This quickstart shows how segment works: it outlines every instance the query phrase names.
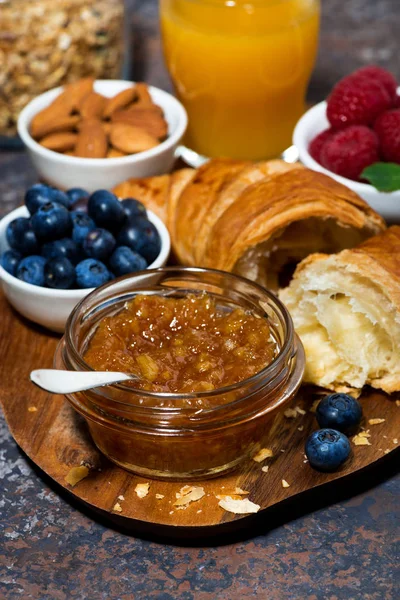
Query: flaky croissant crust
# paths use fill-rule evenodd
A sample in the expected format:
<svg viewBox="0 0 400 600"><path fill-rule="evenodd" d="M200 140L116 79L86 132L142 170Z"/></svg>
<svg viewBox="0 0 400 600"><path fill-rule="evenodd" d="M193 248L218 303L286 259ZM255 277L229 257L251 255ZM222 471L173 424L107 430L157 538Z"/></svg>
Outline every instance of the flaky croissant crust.
<svg viewBox="0 0 400 600"><path fill-rule="evenodd" d="M119 197L135 196L164 220L170 232L175 254L180 263L239 272L248 271L251 277L271 287L277 287L277 277L264 277L263 272L274 271L274 263L298 262L312 252L320 251L332 253L353 246L386 228L382 218L351 190L325 175L307 169L298 164L290 165L280 160L274 160L254 164L244 161L214 158L198 169L183 169L168 175L142 179L132 179L117 186L114 190ZM283 246L285 251L277 258L277 254Z"/></svg>

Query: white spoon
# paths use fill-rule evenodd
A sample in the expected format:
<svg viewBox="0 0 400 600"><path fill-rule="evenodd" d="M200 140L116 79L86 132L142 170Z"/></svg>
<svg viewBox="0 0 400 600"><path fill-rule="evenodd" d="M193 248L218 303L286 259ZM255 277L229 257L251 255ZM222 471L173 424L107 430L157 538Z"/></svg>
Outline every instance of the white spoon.
<svg viewBox="0 0 400 600"><path fill-rule="evenodd" d="M137 379L137 376L119 372L84 371L80 372L51 369L39 369L31 372L30 377L31 381L46 391L56 394L65 394L78 392L105 385L124 381Z"/></svg>

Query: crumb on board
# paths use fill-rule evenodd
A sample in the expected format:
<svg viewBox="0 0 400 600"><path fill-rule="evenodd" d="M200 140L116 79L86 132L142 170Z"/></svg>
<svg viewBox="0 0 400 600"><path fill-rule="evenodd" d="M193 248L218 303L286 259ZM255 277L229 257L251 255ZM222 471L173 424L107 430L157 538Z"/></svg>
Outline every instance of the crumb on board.
<svg viewBox="0 0 400 600"><path fill-rule="evenodd" d="M229 496L225 496L219 500L218 505L226 511L236 514L244 514L257 513L260 509L260 505L256 504L252 502L247 498L235 499Z"/></svg>
<svg viewBox="0 0 400 600"><path fill-rule="evenodd" d="M300 407L298 406L296 406L295 409L296 410L298 414L303 415L307 414L306 413L306 411Z"/></svg>
<svg viewBox="0 0 400 600"><path fill-rule="evenodd" d="M386 449L384 452L384 454L386 454L390 453L390 449Z"/></svg>
<svg viewBox="0 0 400 600"><path fill-rule="evenodd" d="M36 406L31 406L29 407L28 408L28 412L37 412L37 410L38 410Z"/></svg>
<svg viewBox="0 0 400 600"><path fill-rule="evenodd" d="M362 431L360 432L352 438L353 443L357 446L366 445L371 445L371 444L369 440L370 435L369 430L365 430L367 431Z"/></svg>
<svg viewBox="0 0 400 600"><path fill-rule="evenodd" d="M253 456L252 459L256 462L261 462L265 460L267 458L273 457L273 453L271 449L267 448L261 448L258 453Z"/></svg>
<svg viewBox="0 0 400 600"><path fill-rule="evenodd" d="M142 498L146 497L149 492L150 483L140 483L136 485L135 490L136 493L138 497L142 499Z"/></svg>
<svg viewBox="0 0 400 600"><path fill-rule="evenodd" d="M380 424L385 422L385 419L383 418L372 418L368 420L369 425L375 425Z"/></svg>
<svg viewBox="0 0 400 600"><path fill-rule="evenodd" d="M398 439L396 438L393 439L393 444L397 445L398 443Z"/></svg>
<svg viewBox="0 0 400 600"><path fill-rule="evenodd" d="M205 495L204 488L199 486L184 486L176 495L176 500L173 505L175 507L178 509L186 509L190 503L195 502L201 499Z"/></svg>
<svg viewBox="0 0 400 600"><path fill-rule="evenodd" d="M292 408L288 408L283 413L286 418L295 418L299 415L298 414L297 410Z"/></svg>
<svg viewBox="0 0 400 600"><path fill-rule="evenodd" d="M316 413L317 408L320 402L320 399L316 399L318 400L315 400L309 410L312 413Z"/></svg>
<svg viewBox="0 0 400 600"><path fill-rule="evenodd" d="M400 407L400 400L396 400L396 402L395 400L396 406Z"/></svg>
<svg viewBox="0 0 400 600"><path fill-rule="evenodd" d="M113 507L113 511L118 512L122 512L122 508L120 504L117 502Z"/></svg>
<svg viewBox="0 0 400 600"><path fill-rule="evenodd" d="M228 491L221 494L216 494L215 497L220 500L230 497L230 498L240 500L242 495L247 495L251 492L241 489L240 487L236 487L234 491Z"/></svg>
<svg viewBox="0 0 400 600"><path fill-rule="evenodd" d="M72 487L78 484L78 483L89 475L89 470L87 466L82 465L80 466L71 468L67 475L66 474L65 481Z"/></svg>
<svg viewBox="0 0 400 600"><path fill-rule="evenodd" d="M170 515L174 514L174 511L172 510L170 511L169 512Z"/></svg>
<svg viewBox="0 0 400 600"><path fill-rule="evenodd" d="M197 510L197 514L198 514L202 513L202 509L198 509L200 510Z"/></svg>
<svg viewBox="0 0 400 600"><path fill-rule="evenodd" d="M268 464L267 466L263 466L261 470L263 471L261 472L267 473L269 469L269 468Z"/></svg>
<svg viewBox="0 0 400 600"><path fill-rule="evenodd" d="M156 499L163 499L165 496L163 494L157 493L155 495Z"/></svg>
<svg viewBox="0 0 400 600"><path fill-rule="evenodd" d="M300 432L304 430L304 426L302 426L304 425L300 426L297 428Z"/></svg>
<svg viewBox="0 0 400 600"><path fill-rule="evenodd" d="M118 500L122 501L126 500L125 499L123 495L119 495L118 498Z"/></svg>
<svg viewBox="0 0 400 600"><path fill-rule="evenodd" d="M290 485L286 480L282 479L282 486L283 488L287 488L291 486Z"/></svg>
<svg viewBox="0 0 400 600"><path fill-rule="evenodd" d="M243 488L237 487L236 488L234 493L238 495L247 495L251 492L241 489Z"/></svg>

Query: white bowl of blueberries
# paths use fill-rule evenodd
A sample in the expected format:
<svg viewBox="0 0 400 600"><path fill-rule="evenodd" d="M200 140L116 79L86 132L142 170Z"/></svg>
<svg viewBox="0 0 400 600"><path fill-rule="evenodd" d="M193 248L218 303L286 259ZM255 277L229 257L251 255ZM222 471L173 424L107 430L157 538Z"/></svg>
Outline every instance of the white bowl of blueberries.
<svg viewBox="0 0 400 600"><path fill-rule="evenodd" d="M119 199L108 190L98 190L91 194L80 188L73 188L64 192L44 184L36 184L26 191L25 204L10 213L0 221L0 276L4 293L14 308L26 318L56 332L62 332L69 314L77 303L95 288L117 277L149 268L157 268L165 265L170 251L170 239L167 229L160 219L135 198Z"/></svg>

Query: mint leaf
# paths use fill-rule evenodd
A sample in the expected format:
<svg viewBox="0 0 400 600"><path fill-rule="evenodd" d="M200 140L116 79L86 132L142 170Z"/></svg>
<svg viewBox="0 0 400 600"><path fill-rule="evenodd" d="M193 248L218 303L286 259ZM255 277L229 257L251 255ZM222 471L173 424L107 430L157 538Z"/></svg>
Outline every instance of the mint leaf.
<svg viewBox="0 0 400 600"><path fill-rule="evenodd" d="M400 164L379 162L373 164L366 168L364 170L361 174L361 179L367 179L378 191L387 192L391 192L400 190Z"/></svg>

